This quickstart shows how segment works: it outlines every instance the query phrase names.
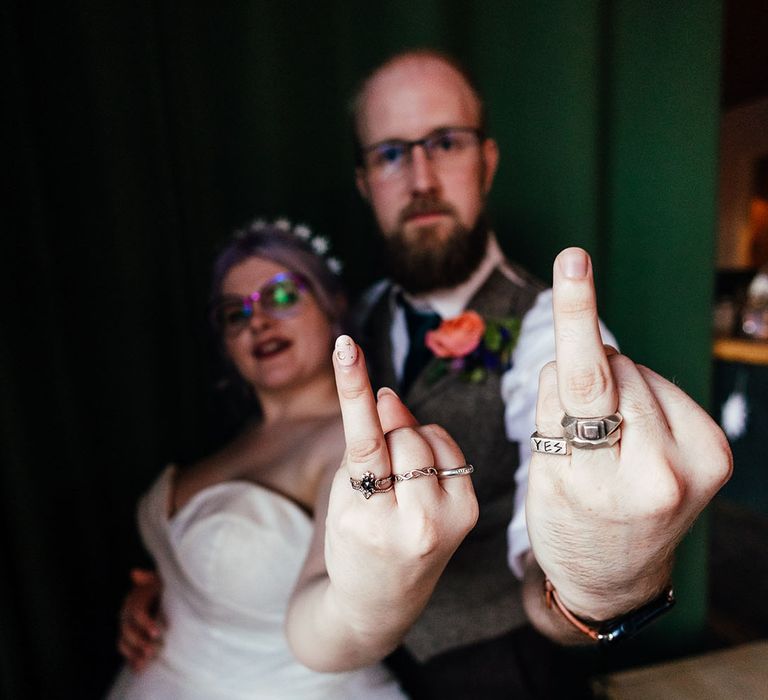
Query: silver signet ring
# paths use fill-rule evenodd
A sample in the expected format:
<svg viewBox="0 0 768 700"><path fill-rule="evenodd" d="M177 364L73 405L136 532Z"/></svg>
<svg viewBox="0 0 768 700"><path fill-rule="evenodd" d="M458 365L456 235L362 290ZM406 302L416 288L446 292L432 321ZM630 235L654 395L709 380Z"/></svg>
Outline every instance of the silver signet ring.
<svg viewBox="0 0 768 700"><path fill-rule="evenodd" d="M584 449L594 449L611 446L617 443L621 436L620 424L624 420L619 412L605 416L578 418L565 414L561 422L564 430L565 437L573 447Z"/></svg>

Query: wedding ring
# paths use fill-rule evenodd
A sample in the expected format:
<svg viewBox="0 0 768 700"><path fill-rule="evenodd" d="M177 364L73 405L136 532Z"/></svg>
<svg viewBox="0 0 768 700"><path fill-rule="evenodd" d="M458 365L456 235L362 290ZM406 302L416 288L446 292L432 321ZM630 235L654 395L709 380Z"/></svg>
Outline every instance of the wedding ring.
<svg viewBox="0 0 768 700"><path fill-rule="evenodd" d="M533 432L530 438L530 447L532 452L543 453L557 455L566 455L571 453L569 441L563 438L541 436L538 432Z"/></svg>
<svg viewBox="0 0 768 700"><path fill-rule="evenodd" d="M565 414L561 422L564 429L565 439L574 447L584 449L594 449L611 446L617 443L621 436L620 425L623 419L618 412L610 415L586 418L578 418Z"/></svg>
<svg viewBox="0 0 768 700"><path fill-rule="evenodd" d="M392 490L394 483L394 476L390 476L378 479L372 472L366 471L359 480L350 477L350 482L351 486L354 490L362 492L366 500L376 493L383 493Z"/></svg>
<svg viewBox="0 0 768 700"><path fill-rule="evenodd" d="M434 467L426 467L428 468L414 469L402 474L393 474L392 477L395 483L396 482L408 481L423 476L437 476L438 470Z"/></svg>
<svg viewBox="0 0 768 700"><path fill-rule="evenodd" d="M457 468L437 470L437 478L440 479L473 474L474 468L472 464L467 464Z"/></svg>

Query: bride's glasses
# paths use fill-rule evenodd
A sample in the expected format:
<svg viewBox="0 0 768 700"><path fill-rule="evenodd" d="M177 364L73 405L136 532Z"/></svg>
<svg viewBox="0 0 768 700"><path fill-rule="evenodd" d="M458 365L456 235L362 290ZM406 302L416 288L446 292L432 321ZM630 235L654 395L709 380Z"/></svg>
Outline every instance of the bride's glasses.
<svg viewBox="0 0 768 700"><path fill-rule="evenodd" d="M212 317L217 328L226 335L237 335L248 326L254 313L254 305L258 304L263 313L275 319L283 319L295 315L300 309L299 303L308 290L307 284L303 276L290 272L282 272L269 279L260 289L247 296L225 295L214 302L212 309Z"/></svg>

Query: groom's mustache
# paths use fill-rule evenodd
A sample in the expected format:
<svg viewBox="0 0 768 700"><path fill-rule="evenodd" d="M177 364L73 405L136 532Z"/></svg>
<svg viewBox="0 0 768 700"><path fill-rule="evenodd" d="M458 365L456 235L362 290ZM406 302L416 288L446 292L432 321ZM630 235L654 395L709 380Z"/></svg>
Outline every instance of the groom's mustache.
<svg viewBox="0 0 768 700"><path fill-rule="evenodd" d="M449 204L437 199L420 197L412 201L400 212L399 221L401 225L405 223L410 219L416 216L427 214L444 214L456 217L456 210Z"/></svg>

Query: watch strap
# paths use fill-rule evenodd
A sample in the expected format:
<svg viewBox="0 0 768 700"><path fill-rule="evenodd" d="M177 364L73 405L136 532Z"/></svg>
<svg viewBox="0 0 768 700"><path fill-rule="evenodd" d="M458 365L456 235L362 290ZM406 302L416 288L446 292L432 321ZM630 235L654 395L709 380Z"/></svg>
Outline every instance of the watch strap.
<svg viewBox="0 0 768 700"><path fill-rule="evenodd" d="M667 585L660 595L642 606L628 613L600 623L589 623L577 617L563 604L549 579L545 579L544 585L545 601L548 608L556 607L565 618L578 630L600 644L609 645L624 639L630 638L658 617L672 608L675 603L674 591L672 585Z"/></svg>

